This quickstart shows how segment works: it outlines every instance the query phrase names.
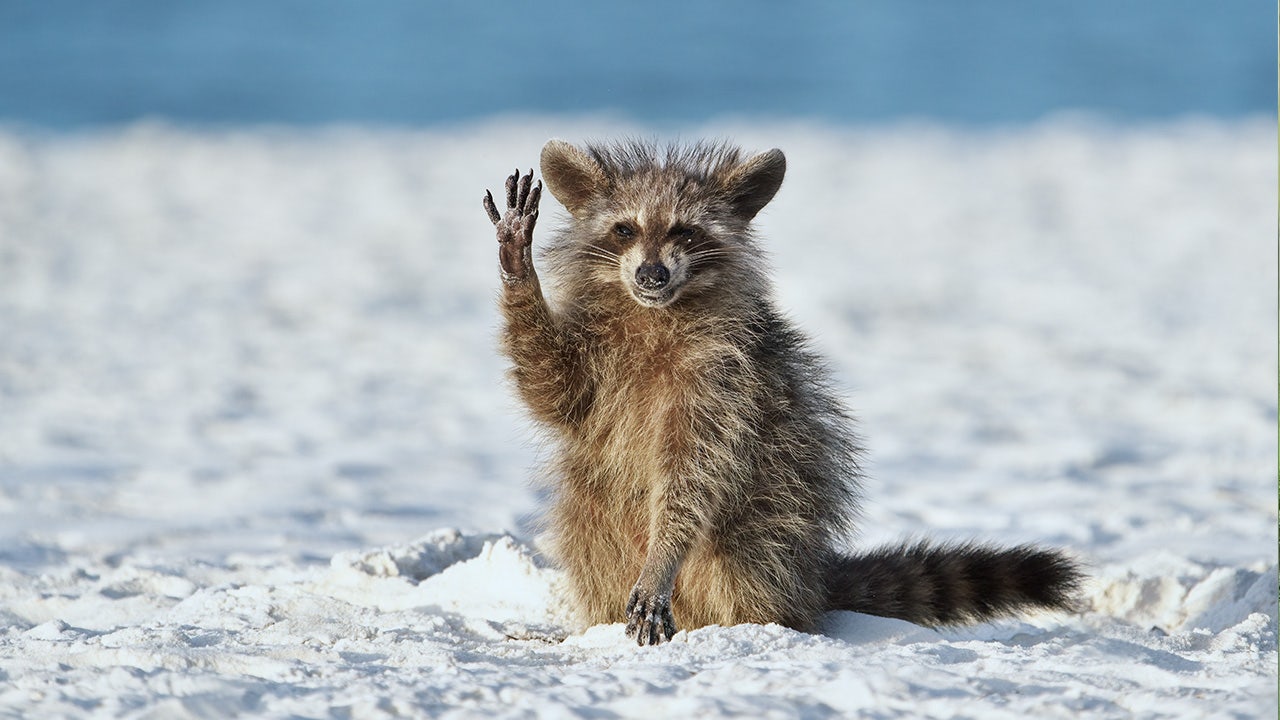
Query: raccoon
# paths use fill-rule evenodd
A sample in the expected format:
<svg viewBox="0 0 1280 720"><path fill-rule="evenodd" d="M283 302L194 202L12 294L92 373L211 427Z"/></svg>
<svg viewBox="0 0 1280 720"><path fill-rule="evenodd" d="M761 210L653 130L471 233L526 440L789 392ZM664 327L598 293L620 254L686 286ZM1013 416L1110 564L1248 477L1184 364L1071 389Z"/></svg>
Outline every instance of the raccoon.
<svg viewBox="0 0 1280 720"><path fill-rule="evenodd" d="M809 631L824 612L841 608L937 627L978 622L1036 608L1070 610L1083 575L1074 559L1053 549L916 542L849 556L838 549L852 535L858 514L861 448L824 365L772 301L768 264L752 232L751 221L778 191L786 171L785 156L777 149L749 156L723 142L667 146L635 141L579 147L554 139L542 149L540 163L545 184L570 214L544 255L549 287L545 295L530 252L543 184L518 171L507 179L505 213L487 191L482 204L498 232L503 344L516 390L535 420L554 438L552 505L546 512L553 556L564 569L581 615L590 623L626 622L626 633L641 645L664 643L680 628L769 622Z"/></svg>

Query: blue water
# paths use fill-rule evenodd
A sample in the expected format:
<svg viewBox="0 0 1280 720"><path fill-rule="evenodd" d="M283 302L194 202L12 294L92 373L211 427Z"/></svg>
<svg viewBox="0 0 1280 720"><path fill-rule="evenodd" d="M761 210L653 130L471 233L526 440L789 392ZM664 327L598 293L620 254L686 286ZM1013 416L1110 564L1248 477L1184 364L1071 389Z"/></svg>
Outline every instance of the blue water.
<svg viewBox="0 0 1280 720"><path fill-rule="evenodd" d="M71 130L156 117L191 123L377 123L403 125L454 123L512 112L612 112L647 122L684 123L726 116L802 117L842 122L877 122L909 117L965 124L1020 123L1062 110L1082 110L1123 121L1195 114L1234 116L1276 112L1276 7L1272 0L877 0L873 1L663 0L636 2L381 0L376 2L187 0L10 0L0 3L0 121Z"/></svg>

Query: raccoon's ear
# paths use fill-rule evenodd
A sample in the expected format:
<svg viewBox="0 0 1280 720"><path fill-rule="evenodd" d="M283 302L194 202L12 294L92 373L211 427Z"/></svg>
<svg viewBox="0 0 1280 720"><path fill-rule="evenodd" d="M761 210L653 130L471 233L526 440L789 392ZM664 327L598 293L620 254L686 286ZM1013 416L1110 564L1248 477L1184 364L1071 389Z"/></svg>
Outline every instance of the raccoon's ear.
<svg viewBox="0 0 1280 720"><path fill-rule="evenodd" d="M595 160L576 147L564 141L554 139L547 142L541 151L540 164L544 182L555 198L565 206L573 216L578 217L591 200L604 192L608 184L608 180L603 170Z"/></svg>
<svg viewBox="0 0 1280 720"><path fill-rule="evenodd" d="M754 156L730 171L723 181L723 186L728 194L736 212L745 220L750 220L764 207L769 203L779 189L785 175L786 165L785 157L781 150L775 148Z"/></svg>

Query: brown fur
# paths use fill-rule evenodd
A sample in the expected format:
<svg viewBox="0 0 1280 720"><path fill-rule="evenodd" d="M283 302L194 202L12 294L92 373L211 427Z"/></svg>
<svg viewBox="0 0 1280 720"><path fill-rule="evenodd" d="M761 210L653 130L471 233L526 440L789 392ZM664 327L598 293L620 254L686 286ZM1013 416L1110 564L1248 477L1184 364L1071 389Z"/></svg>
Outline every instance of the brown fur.
<svg viewBox="0 0 1280 720"><path fill-rule="evenodd" d="M1031 606L1067 607L1079 576L1072 562L1051 550L903 547L850 558L832 549L850 535L858 506L859 452L849 418L827 384L825 367L771 304L766 264L748 225L781 185L786 162L778 150L750 157L722 144L660 149L639 142L581 149L553 140L541 153L544 179L572 216L555 237L546 257L556 302L545 299L529 253L541 186L530 187L532 175L508 179L505 217L487 195L485 206L498 229L503 277L504 346L518 391L536 420L552 432L558 448L552 465L555 501L548 514L554 553L564 568L584 618L591 623L622 622L641 644L662 642L679 627L775 622L806 630L827 610L845 608L938 624L977 620Z"/></svg>

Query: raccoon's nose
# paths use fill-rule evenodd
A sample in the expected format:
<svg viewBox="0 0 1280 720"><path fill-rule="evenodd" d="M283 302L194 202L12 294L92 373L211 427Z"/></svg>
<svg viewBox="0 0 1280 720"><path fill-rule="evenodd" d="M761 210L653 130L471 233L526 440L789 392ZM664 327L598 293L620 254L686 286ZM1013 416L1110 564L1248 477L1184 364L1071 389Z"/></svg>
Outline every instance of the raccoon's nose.
<svg viewBox="0 0 1280 720"><path fill-rule="evenodd" d="M636 283L644 290L658 290L667 285L670 279L670 272L662 263L646 263L639 266L636 272Z"/></svg>

